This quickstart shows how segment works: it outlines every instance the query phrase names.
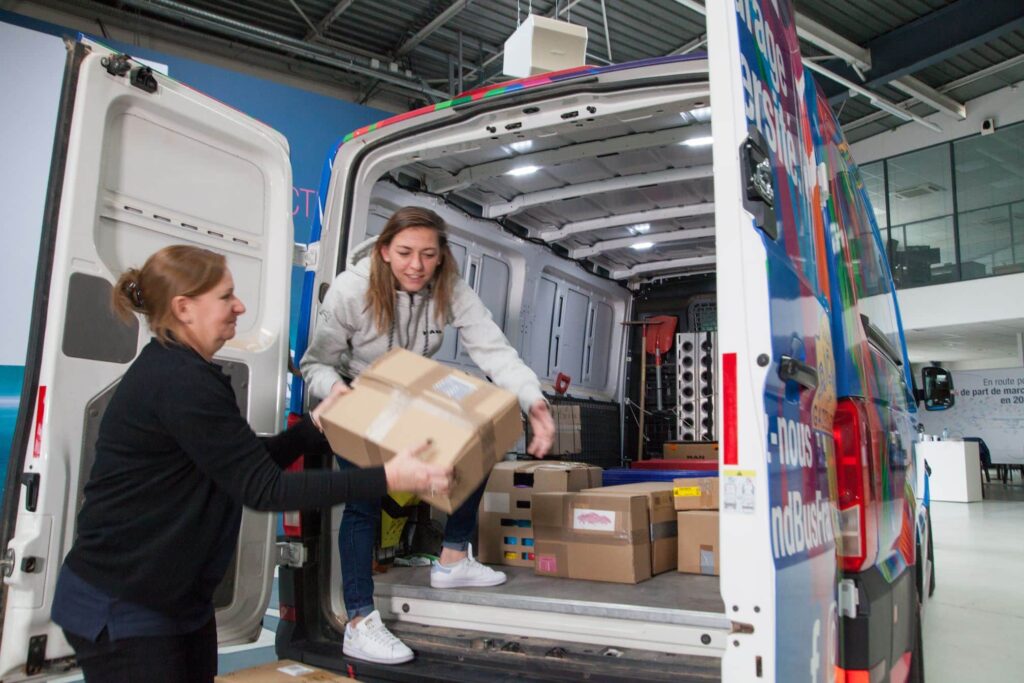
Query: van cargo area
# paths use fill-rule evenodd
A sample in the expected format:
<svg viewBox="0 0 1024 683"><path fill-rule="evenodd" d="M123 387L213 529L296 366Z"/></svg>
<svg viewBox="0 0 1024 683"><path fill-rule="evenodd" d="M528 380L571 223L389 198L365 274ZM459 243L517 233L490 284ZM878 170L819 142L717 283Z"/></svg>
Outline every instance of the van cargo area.
<svg viewBox="0 0 1024 683"><path fill-rule="evenodd" d="M554 84L478 106L455 122L446 121L441 136L427 125L357 149L358 140L340 145L334 164L320 241L320 258L342 269L355 245L379 233L390 214L404 205L426 206L439 213L449 226L449 242L465 280L475 289L524 359L550 389L559 373L572 378L565 395L548 394L554 405L578 405L577 444L549 457L615 469L662 454L665 441L715 441L716 347L706 352L702 366L695 352L677 372L673 333L657 369L653 355L644 369L644 326L628 325L656 314L674 314L680 334L715 331L715 236L707 63L703 59L675 58L644 68L644 78L610 76L566 85ZM428 569L396 567L375 576L375 603L395 631L427 661L435 649L462 648L469 654L486 642L514 652L533 651L536 640L549 644L540 660L561 659L615 677L605 662L616 659L623 679L632 679L653 660L648 679L663 680L665 657L676 658L670 679L679 680L681 664L699 680L716 679L732 623L726 616L717 576L677 573L674 569L632 585L538 576L531 567L498 567L509 574L509 583L495 588L444 590L430 588ZM320 570L322 611L339 641L345 615L336 542L341 513L335 511L319 538L319 551L333 560ZM450 329L437 360L479 373ZM347 151L355 155L344 187L338 170ZM335 270L320 268L317 279L327 282Z"/></svg>

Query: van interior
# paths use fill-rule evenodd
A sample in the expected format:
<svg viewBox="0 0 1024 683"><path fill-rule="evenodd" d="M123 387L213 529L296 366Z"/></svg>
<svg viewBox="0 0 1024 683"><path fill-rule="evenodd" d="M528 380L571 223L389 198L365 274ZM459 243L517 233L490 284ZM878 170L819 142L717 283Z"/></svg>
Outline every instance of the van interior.
<svg viewBox="0 0 1024 683"><path fill-rule="evenodd" d="M391 212L404 205L423 205L437 211L450 226L450 242L465 280L476 290L526 362L550 390L560 372L572 378L566 396L551 399L581 406L582 447L577 454L548 456L616 469L661 453L662 442L675 439L716 440L713 426L679 433L683 397L678 395L673 350L666 348L660 400L640 401L643 328L624 324L658 314L677 315L679 332L714 332L715 244L709 89L706 60L690 60L627 79L618 88L584 81L571 88L543 88L442 127L411 133L370 148L348 173L353 177L350 219L325 218L322 250L343 239L335 255L340 269L352 247L380 231ZM731 625L720 596L718 577L668 572L634 586L535 576L530 568L503 567L511 581L495 589L431 590L428 568L395 567L375 577L377 599L386 619L398 620L393 629L412 646L441 636L466 643L478 641L481 632L540 643L575 641L577 651L606 655L618 648L638 648L649 659L691 657L689 669L715 672ZM336 541L341 508L325 523L320 552L333 557L321 577L325 614L344 615ZM450 329L438 359L479 374ZM656 391L653 357L647 358L646 384ZM640 410L644 411L643 453L638 453ZM333 618L339 635L344 622Z"/></svg>

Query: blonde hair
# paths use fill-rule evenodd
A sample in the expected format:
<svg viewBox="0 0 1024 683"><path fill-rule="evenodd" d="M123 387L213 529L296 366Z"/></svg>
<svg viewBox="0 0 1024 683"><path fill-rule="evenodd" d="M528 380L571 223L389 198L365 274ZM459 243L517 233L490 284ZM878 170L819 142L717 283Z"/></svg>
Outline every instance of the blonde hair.
<svg viewBox="0 0 1024 683"><path fill-rule="evenodd" d="M395 320L395 304L398 282L382 255L382 248L390 245L398 234L407 228L426 228L434 230L437 235L441 259L430 284L430 295L434 303L437 325L444 325L451 309L452 295L455 283L459 277L456 262L448 244L446 223L439 215L430 209L419 207L403 207L394 212L378 237L372 252L369 285L366 297L366 307L380 332L390 330Z"/></svg>
<svg viewBox="0 0 1024 683"><path fill-rule="evenodd" d="M174 245L163 248L150 256L141 269L130 268L121 275L114 286L111 297L111 305L114 311L122 320L129 321L134 314L144 315L154 336L166 344L176 322L170 305L175 296L198 296L210 290L223 279L227 271L226 259L223 255L198 247L183 245Z"/></svg>

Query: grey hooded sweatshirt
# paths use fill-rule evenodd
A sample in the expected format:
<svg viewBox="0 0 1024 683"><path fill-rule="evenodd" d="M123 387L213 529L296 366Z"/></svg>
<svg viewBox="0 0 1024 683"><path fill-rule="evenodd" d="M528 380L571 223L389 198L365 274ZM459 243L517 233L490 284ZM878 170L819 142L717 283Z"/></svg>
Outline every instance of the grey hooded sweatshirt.
<svg viewBox="0 0 1024 683"><path fill-rule="evenodd" d="M348 268L334 279L320 308L313 338L300 363L300 369L310 395L317 400L325 397L335 383L345 377L355 378L371 363L392 348L400 347L431 358L442 346L444 330L437 322L433 303L428 288L416 293L397 292L395 322L391 330L378 331L366 304L372 250L376 237L360 243L350 258ZM531 405L543 398L538 377L521 359L492 318L491 314L478 295L460 278L454 286L452 304L447 322L458 331L460 340L475 364L499 386L515 394L524 413L528 413Z"/></svg>

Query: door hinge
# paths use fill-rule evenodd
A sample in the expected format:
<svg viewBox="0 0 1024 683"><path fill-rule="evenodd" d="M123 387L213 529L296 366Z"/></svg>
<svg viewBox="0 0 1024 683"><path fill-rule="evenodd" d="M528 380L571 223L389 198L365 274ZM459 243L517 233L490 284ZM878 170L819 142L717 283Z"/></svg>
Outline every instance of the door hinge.
<svg viewBox="0 0 1024 683"><path fill-rule="evenodd" d="M131 69L131 58L126 54L115 54L101 59L101 63L111 75L118 77L122 77L129 73Z"/></svg>
<svg viewBox="0 0 1024 683"><path fill-rule="evenodd" d="M293 249L293 265L307 269L315 269L318 263L320 245L319 241L308 244L295 243Z"/></svg>
<svg viewBox="0 0 1024 683"><path fill-rule="evenodd" d="M39 635L30 637L26 659L25 672L30 675L42 672L46 663L45 655L46 651L47 639L47 635Z"/></svg>
<svg viewBox="0 0 1024 683"><path fill-rule="evenodd" d="M3 577L10 577L13 573L16 562L15 551L11 548L7 548L4 552L2 558L0 561L0 571Z"/></svg>
<svg viewBox="0 0 1024 683"><path fill-rule="evenodd" d="M839 583L839 613L840 617L856 618L859 601L858 589L855 583L852 579L842 579Z"/></svg>
<svg viewBox="0 0 1024 683"><path fill-rule="evenodd" d="M303 567L308 558L307 547L301 543L295 542L280 542L276 544L277 552L277 557L276 564L283 566L297 568Z"/></svg>

